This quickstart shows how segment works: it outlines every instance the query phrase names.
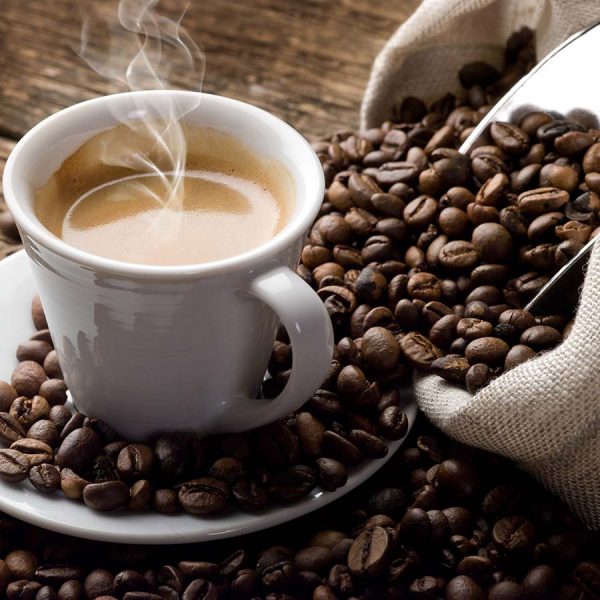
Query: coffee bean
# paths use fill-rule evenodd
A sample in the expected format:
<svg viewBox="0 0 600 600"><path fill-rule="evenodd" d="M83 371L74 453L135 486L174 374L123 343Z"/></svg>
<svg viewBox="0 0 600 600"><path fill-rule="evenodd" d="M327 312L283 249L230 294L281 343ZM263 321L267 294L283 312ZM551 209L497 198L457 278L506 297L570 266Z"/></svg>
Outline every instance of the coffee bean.
<svg viewBox="0 0 600 600"><path fill-rule="evenodd" d="M379 414L379 427L383 436L387 438L387 439L396 440L400 439L406 435L408 428L408 420L403 410L398 406L388 406Z"/></svg>
<svg viewBox="0 0 600 600"><path fill-rule="evenodd" d="M343 464L335 459L322 457L316 460L318 471L319 483L321 487L327 491L333 491L336 489L345 485L348 476L347 471Z"/></svg>
<svg viewBox="0 0 600 600"><path fill-rule="evenodd" d="M378 371L387 371L394 367L398 361L400 356L400 346L391 332L381 327L373 327L366 332L362 339L361 353L367 366L372 369Z"/></svg>
<svg viewBox="0 0 600 600"><path fill-rule="evenodd" d="M110 511L125 506L128 502L130 498L128 485L120 481L106 481L101 483L91 483L85 486L83 490L83 499L86 505L94 510L103 511Z"/></svg>
<svg viewBox="0 0 600 600"><path fill-rule="evenodd" d="M350 433L348 439L361 451L363 455L369 458L381 458L388 454L388 446L377 436L361 429L353 429Z"/></svg>
<svg viewBox="0 0 600 600"><path fill-rule="evenodd" d="M492 373L490 367L486 364L482 363L478 363L472 365L467 372L465 379L467 389L471 394L475 394L480 389L488 384L492 378Z"/></svg>
<svg viewBox="0 0 600 600"><path fill-rule="evenodd" d="M438 258L439 263L444 267L450 269L469 269L474 267L479 260L479 255L474 245L468 241L458 240L447 242L440 251Z"/></svg>
<svg viewBox="0 0 600 600"><path fill-rule="evenodd" d="M70 433L61 443L56 454L56 463L59 467L71 469L78 474L85 474L91 467L96 456L102 452L102 442L97 433L90 429L86 428L79 428Z"/></svg>
<svg viewBox="0 0 600 600"><path fill-rule="evenodd" d="M469 343L465 350L465 355L470 364L483 363L492 366L502 364L510 348L507 343L500 339L492 337L484 337L473 340Z"/></svg>
<svg viewBox="0 0 600 600"><path fill-rule="evenodd" d="M31 438L23 438L12 443L10 448L18 451L25 455L31 466L34 466L52 462L53 456L53 450L49 445L39 440Z"/></svg>
<svg viewBox="0 0 600 600"><path fill-rule="evenodd" d="M66 565L54 564L42 564L35 569L34 577L40 582L45 585L59 586L60 585L67 581L75 579L83 580L85 577L85 570L79 566L64 564Z"/></svg>
<svg viewBox="0 0 600 600"><path fill-rule="evenodd" d="M227 503L229 495L229 487L227 483L216 479L206 477L189 481L179 486L178 497L179 501L184 509L191 514L204 515L215 514L224 511L227 507Z"/></svg>
<svg viewBox="0 0 600 600"><path fill-rule="evenodd" d="M28 475L30 469L30 465L29 461L25 455L17 450L11 449L0 449L0 478L9 482L18 482L24 480Z"/></svg>
<svg viewBox="0 0 600 600"><path fill-rule="evenodd" d="M443 356L433 361L430 366L431 372L452 383L457 383L464 384L467 372L470 366L468 360L462 356L454 354L448 354L450 355Z"/></svg>
<svg viewBox="0 0 600 600"><path fill-rule="evenodd" d="M5 444L10 444L24 437L25 437L25 431L17 419L8 413L4 412L0 412L0 440Z"/></svg>
<svg viewBox="0 0 600 600"><path fill-rule="evenodd" d="M463 318L458 321L456 328L456 333L461 337L468 341L472 341L481 338L491 336L494 330L492 324L488 321L476 318Z"/></svg>
<svg viewBox="0 0 600 600"><path fill-rule="evenodd" d="M544 187L527 191L520 194L518 198L518 207L525 213L532 215L539 215L545 212L555 211L567 204L569 197L568 192L554 187Z"/></svg>
<svg viewBox="0 0 600 600"><path fill-rule="evenodd" d="M24 428L27 428L37 421L48 417L50 408L46 400L42 397L37 395L30 399L22 396L14 400L9 411L12 417L18 421Z"/></svg>
<svg viewBox="0 0 600 600"><path fill-rule="evenodd" d="M47 355L53 348L50 344L44 341L28 340L30 341L24 342L17 347L16 357L19 362L28 361L33 361L41 365L43 364Z"/></svg>
<svg viewBox="0 0 600 600"><path fill-rule="evenodd" d="M139 478L143 478L151 472L153 465L153 452L151 448L144 444L131 444L120 451L117 461L117 468L120 474L124 477Z"/></svg>
<svg viewBox="0 0 600 600"><path fill-rule="evenodd" d="M38 440L45 443L53 449L59 442L59 435L55 425L50 419L43 419L33 423L27 432L27 437L36 440Z"/></svg>
<svg viewBox="0 0 600 600"><path fill-rule="evenodd" d="M63 374L58 359L58 355L56 350L51 350L47 355L45 359L43 364L43 368L46 374L49 378L56 379L63 379Z"/></svg>
<svg viewBox="0 0 600 600"><path fill-rule="evenodd" d="M562 340L562 336L560 332L553 327L542 325L536 325L525 330L521 336L520 340L521 344L529 346L536 350L543 350L558 345Z"/></svg>
<svg viewBox="0 0 600 600"><path fill-rule="evenodd" d="M39 392L40 396L44 397L50 406L60 405L65 403L67 399L67 387L65 383L62 379L48 379L41 384Z"/></svg>
<svg viewBox="0 0 600 600"><path fill-rule="evenodd" d="M11 384L20 396L24 396L30 398L38 394L41 385L47 378L45 371L37 362L27 360L20 363L13 372L11 379Z"/></svg>
<svg viewBox="0 0 600 600"><path fill-rule="evenodd" d="M527 150L529 146L529 136L524 130L514 124L502 122L493 122L490 128L490 134L495 144L507 153L516 154L521 154Z"/></svg>
<svg viewBox="0 0 600 600"><path fill-rule="evenodd" d="M33 322L35 326L38 330L48 329L48 325L46 320L41 302L39 295L36 294L32 300L31 310Z"/></svg>
<svg viewBox="0 0 600 600"><path fill-rule="evenodd" d="M417 333L412 332L403 336L399 341L401 350L404 356L410 364L418 368L424 369L428 369L433 361L442 356L442 352L437 348L424 336Z"/></svg>
<svg viewBox="0 0 600 600"><path fill-rule="evenodd" d="M356 445L332 430L328 430L323 433L322 446L324 455L329 456L336 459L346 466L350 466L358 464L363 458L362 453Z"/></svg>
<svg viewBox="0 0 600 600"><path fill-rule="evenodd" d="M459 575L449 581L446 587L445 596L447 600L485 600L486 596L483 590L474 579L466 575Z"/></svg>
<svg viewBox="0 0 600 600"><path fill-rule="evenodd" d="M368 267L363 269L355 282L354 289L357 299L361 302L372 305L377 303L385 291L387 286L387 282L384 276L378 271L372 268Z"/></svg>
<svg viewBox="0 0 600 600"><path fill-rule="evenodd" d="M536 353L533 349L526 345L518 344L510 349L505 359L504 366L505 370L509 370L535 357Z"/></svg>
<svg viewBox="0 0 600 600"><path fill-rule="evenodd" d="M176 491L172 489L165 489L161 488L154 491L154 494L152 498L152 506L157 512L165 514L172 514L178 512L180 508L178 500L178 495Z"/></svg>
<svg viewBox="0 0 600 600"><path fill-rule="evenodd" d="M29 472L29 479L33 486L38 490L45 493L52 493L61 488L60 479L60 474L58 469L53 465L44 463L32 467Z"/></svg>
<svg viewBox="0 0 600 600"><path fill-rule="evenodd" d="M511 553L518 552L524 552L534 545L536 537L535 525L524 517L516 516L502 518L496 522L493 528L492 533L493 540L503 551Z"/></svg>
<svg viewBox="0 0 600 600"><path fill-rule="evenodd" d="M508 230L499 223L483 223L475 228L472 235L472 242L481 260L492 263L498 263L507 262L510 258L512 251L512 238Z"/></svg>
<svg viewBox="0 0 600 600"><path fill-rule="evenodd" d="M309 467L305 465L294 465L288 467L277 475L272 481L269 487L269 491L270 495L279 500L285 502L293 502L305 496L312 490L316 483L316 476L313 470Z"/></svg>
<svg viewBox="0 0 600 600"><path fill-rule="evenodd" d="M375 577L383 573L387 565L391 548L389 536L386 530L381 527L374 527L365 531L358 536L350 548L348 556L348 567L351 573L358 577Z"/></svg>
<svg viewBox="0 0 600 600"><path fill-rule="evenodd" d="M90 483L69 468L62 469L60 474L61 480L61 489L66 497L77 500L82 500L84 488Z"/></svg>

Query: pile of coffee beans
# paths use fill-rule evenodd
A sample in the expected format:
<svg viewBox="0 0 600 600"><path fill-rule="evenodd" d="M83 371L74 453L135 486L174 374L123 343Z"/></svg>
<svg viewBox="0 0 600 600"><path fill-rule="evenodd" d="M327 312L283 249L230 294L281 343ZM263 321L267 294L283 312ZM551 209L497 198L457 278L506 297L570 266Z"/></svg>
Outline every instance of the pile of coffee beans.
<svg viewBox="0 0 600 600"><path fill-rule="evenodd" d="M347 373L346 383L353 396L342 400L334 391L340 380L335 367L324 386L296 414L262 428L241 434L216 436L205 439L193 434L165 434L147 443L134 443L123 440L102 420L87 417L66 407L67 391L40 300L36 295L32 303L32 319L38 331L16 349L18 363L9 382L0 381L0 442L7 447L0 449L0 479L14 483L27 480L40 492L50 494L60 491L69 499L83 501L91 510L106 511L125 508L134 511L151 508L161 513L185 512L202 516L225 512L233 505L245 511L254 511L275 503L290 503L305 497L317 486L326 491L333 491L347 482L348 470L367 459L382 458L389 452L386 440L398 440L407 434L408 420L401 406L401 393L392 386L380 389L379 384L363 382L353 373ZM272 392L282 385L281 369L291 363L290 348L283 342L277 342L270 366L276 378L265 385L265 392Z"/></svg>
<svg viewBox="0 0 600 600"><path fill-rule="evenodd" d="M398 120L360 133L340 132L329 140L314 143L326 174L327 188L324 204L303 251L299 274L319 292L334 324L338 344L336 358L338 365L337 394L351 398L369 385L403 379L412 368L434 373L474 393L498 375L559 344L570 330L569 315L534 316L523 309L557 270L577 254L588 241L600 233L600 131L538 110L524 115L517 124L494 122L482 142L465 156L456 150L490 108L503 77L488 65L478 63L465 66L458 76L468 89L466 105L449 94L428 107L417 98L406 98L399 107ZM511 40L509 49L526 61L529 55L525 31Z"/></svg>
<svg viewBox="0 0 600 600"><path fill-rule="evenodd" d="M582 531L563 505L503 460L454 443L440 435L421 420L403 447L369 484L315 514L258 535L209 544L177 547L142 547L106 544L64 537L4 517L0 518L0 596L12 600L178 600L259 599L272 600L341 600L345 599L378 600L595 600L600 598L600 539Z"/></svg>

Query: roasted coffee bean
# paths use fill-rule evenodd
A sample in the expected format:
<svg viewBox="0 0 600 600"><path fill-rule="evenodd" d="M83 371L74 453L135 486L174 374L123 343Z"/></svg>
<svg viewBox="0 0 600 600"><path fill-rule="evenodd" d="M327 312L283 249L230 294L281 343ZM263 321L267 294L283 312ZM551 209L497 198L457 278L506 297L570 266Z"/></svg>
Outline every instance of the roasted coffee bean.
<svg viewBox="0 0 600 600"><path fill-rule="evenodd" d="M355 282L354 291L358 300L363 303L371 305L376 305L388 286L385 278L380 272L373 268L368 267L363 269Z"/></svg>
<svg viewBox="0 0 600 600"><path fill-rule="evenodd" d="M56 463L59 467L71 469L78 474L85 474L91 467L95 458L102 452L102 442L99 436L92 429L86 428L79 428L70 433L62 442L56 454Z"/></svg>
<svg viewBox="0 0 600 600"><path fill-rule="evenodd" d="M59 443L59 436L58 431L54 423L48 419L43 419L38 421L37 421L30 426L27 432L27 437L46 443L50 448L54 448Z"/></svg>
<svg viewBox="0 0 600 600"><path fill-rule="evenodd" d="M49 378L56 379L63 379L63 374L58 359L58 355L56 350L51 350L47 355L44 361L43 366L45 372Z"/></svg>
<svg viewBox="0 0 600 600"><path fill-rule="evenodd" d="M178 495L176 491L172 489L163 489L165 488L155 490L152 499L152 506L157 512L167 514L172 514L177 512L181 509L178 500Z"/></svg>
<svg viewBox="0 0 600 600"><path fill-rule="evenodd" d="M10 414L6 412L0 412L0 440L5 444L10 444L24 437L25 437L25 431L19 421Z"/></svg>
<svg viewBox="0 0 600 600"><path fill-rule="evenodd" d="M32 467L29 472L29 479L33 486L38 490L45 493L52 493L61 488L60 471L53 465L44 463Z"/></svg>
<svg viewBox="0 0 600 600"><path fill-rule="evenodd" d="M546 212L555 211L568 203L569 199L569 193L554 187L543 187L536 189L527 191L520 194L518 198L518 206L520 210L529 215L539 215Z"/></svg>
<svg viewBox="0 0 600 600"><path fill-rule="evenodd" d="M467 372L470 367L468 360L463 356L452 354L448 354L433 361L430 366L431 372L452 383L457 383L464 384Z"/></svg>
<svg viewBox="0 0 600 600"><path fill-rule="evenodd" d="M470 364L483 363L492 366L502 364L510 348L507 343L500 339L492 337L481 337L470 342L465 350L465 355Z"/></svg>
<svg viewBox="0 0 600 600"><path fill-rule="evenodd" d="M178 497L179 501L184 509L192 514L203 515L215 514L224 511L227 507L227 503L229 495L229 488L228 484L222 481L212 478L205 477L189 481L179 486Z"/></svg>
<svg viewBox="0 0 600 600"><path fill-rule="evenodd" d="M20 396L31 398L38 394L41 385L47 378L45 371L37 362L27 360L20 363L13 372L11 379L11 384Z"/></svg>
<svg viewBox="0 0 600 600"><path fill-rule="evenodd" d="M323 433L322 445L324 455L332 457L338 460L346 466L351 466L357 464L362 460L363 456L358 447L350 441L333 431L328 430Z"/></svg>
<svg viewBox="0 0 600 600"><path fill-rule="evenodd" d="M321 487L327 491L333 491L336 489L345 485L348 475L346 468L342 463L334 459L322 457L316 460L318 471L318 480Z"/></svg>
<svg viewBox="0 0 600 600"><path fill-rule="evenodd" d="M31 310L32 314L32 319L35 326L38 330L48 329L48 326L43 309L39 295L36 294L32 300Z"/></svg>
<svg viewBox="0 0 600 600"><path fill-rule="evenodd" d="M456 326L456 333L461 337L468 341L472 341L479 338L491 336L494 330L493 324L488 321L476 318L464 318L459 320Z"/></svg>
<svg viewBox="0 0 600 600"><path fill-rule="evenodd" d="M49 414L49 418L55 425L61 436L64 428L71 419L71 413L68 408L63 405L57 405L51 407Z"/></svg>
<svg viewBox="0 0 600 600"><path fill-rule="evenodd" d="M521 344L526 345L538 351L553 347L560 343L562 340L562 335L556 328L545 325L536 325L525 330L522 334L520 340Z"/></svg>
<svg viewBox="0 0 600 600"><path fill-rule="evenodd" d="M466 386L468 391L473 394L483 387L484 387L492 380L492 371L488 365L483 363L478 363L472 365L467 372L465 379Z"/></svg>
<svg viewBox="0 0 600 600"><path fill-rule="evenodd" d="M396 339L392 333L386 329L381 327L373 327L366 332L362 339L361 354L367 366L376 371L388 371L396 365L400 357L400 347Z"/></svg>
<svg viewBox="0 0 600 600"><path fill-rule="evenodd" d="M26 455L17 450L11 449L0 449L0 479L10 482L18 482L27 478L30 468L30 463Z"/></svg>
<svg viewBox="0 0 600 600"><path fill-rule="evenodd" d="M144 444L131 444L122 449L119 454L117 460L117 468L120 475L124 477L137 478L142 478L149 474L152 470L154 457L152 449L148 446Z"/></svg>
<svg viewBox="0 0 600 600"><path fill-rule="evenodd" d="M12 417L16 419L24 428L27 428L35 422L48 417L50 408L46 400L42 397L37 395L30 399L22 396L14 400L9 411Z"/></svg>
<svg viewBox="0 0 600 600"><path fill-rule="evenodd" d="M518 344L510 349L506 356L504 364L504 369L509 370L535 357L537 352L528 346L522 344Z"/></svg>
<svg viewBox="0 0 600 600"><path fill-rule="evenodd" d="M369 458L381 458L387 455L388 451L387 445L377 436L361 429L353 429L350 433L348 439L358 448L359 448L363 455Z"/></svg>
<svg viewBox="0 0 600 600"><path fill-rule="evenodd" d="M348 556L348 568L353 575L360 577L375 577L383 573L387 565L391 548L391 544L388 533L383 527L374 527L365 531L358 536L350 548Z"/></svg>
<svg viewBox="0 0 600 600"><path fill-rule="evenodd" d="M438 258L440 265L449 269L468 269L472 268L476 265L480 258L477 249L471 242L460 240L455 240L447 243L440 251Z"/></svg>
<svg viewBox="0 0 600 600"><path fill-rule="evenodd" d="M400 439L406 435L408 428L408 418L402 409L398 406L389 406L380 412L378 423L381 434L388 439L395 440Z"/></svg>
<svg viewBox="0 0 600 600"><path fill-rule="evenodd" d="M536 530L534 524L524 517L516 516L512 516L503 518L496 522L492 531L492 537L494 542L504 551L509 553L520 552L524 552L533 547L536 540Z"/></svg>
<svg viewBox="0 0 600 600"><path fill-rule="evenodd" d="M495 144L504 151L511 154L521 154L527 150L529 146L529 136L524 130L514 124L502 122L493 122L490 128L490 134Z"/></svg>
<svg viewBox="0 0 600 600"><path fill-rule="evenodd" d="M53 451L51 447L44 442L31 438L23 438L12 443L10 447L11 449L19 451L26 456L31 466L41 465L40 464L52 462L53 456Z"/></svg>
<svg viewBox="0 0 600 600"><path fill-rule="evenodd" d="M83 493L84 489L90 482L81 477L69 468L62 469L60 474L61 480L61 489L66 497L77 500L83 500Z"/></svg>
<svg viewBox="0 0 600 600"><path fill-rule="evenodd" d="M481 260L491 263L500 263L507 262L510 258L512 251L512 238L508 230L499 223L483 223L475 228L472 235L472 242Z"/></svg>
<svg viewBox="0 0 600 600"><path fill-rule="evenodd" d="M44 341L30 340L19 345L16 352L16 357L19 362L28 361L33 361L41 365L43 365L45 359L49 352L53 350L53 347L48 343Z"/></svg>
<svg viewBox="0 0 600 600"><path fill-rule="evenodd" d="M268 490L271 496L283 502L293 502L303 497L310 492L316 483L316 476L313 470L309 467L305 465L294 465L288 467L273 478Z"/></svg>
<svg viewBox="0 0 600 600"><path fill-rule="evenodd" d="M418 368L424 369L428 369L433 361L442 356L442 352L437 348L424 336L417 333L411 332L401 337L399 341L401 350L403 355L410 364Z"/></svg>
<svg viewBox="0 0 600 600"><path fill-rule="evenodd" d="M0 380L0 411L8 413L13 402L18 396L16 390L8 383L4 381Z"/></svg>
<svg viewBox="0 0 600 600"><path fill-rule="evenodd" d="M138 480L129 488L129 500L127 506L128 509L133 511L145 509L150 503L153 491L150 482L146 480Z"/></svg>
<svg viewBox="0 0 600 600"><path fill-rule="evenodd" d="M127 485L120 481L106 481L101 483L91 483L84 488L83 493L83 499L86 505L94 510L103 511L108 511L123 507L128 503L130 498L129 489Z"/></svg>

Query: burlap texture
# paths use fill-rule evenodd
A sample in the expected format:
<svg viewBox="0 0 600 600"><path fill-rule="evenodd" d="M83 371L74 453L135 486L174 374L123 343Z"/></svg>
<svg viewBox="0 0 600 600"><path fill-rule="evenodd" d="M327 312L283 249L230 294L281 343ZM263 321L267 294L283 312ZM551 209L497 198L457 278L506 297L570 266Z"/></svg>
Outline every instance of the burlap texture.
<svg viewBox="0 0 600 600"><path fill-rule="evenodd" d="M415 376L415 390L419 406L435 425L455 439L508 457L563 499L589 528L600 529L600 244L595 244L572 334L558 347L504 374L474 396L434 376ZM499 67L502 61L504 44L510 33L526 25L536 30L537 58L541 58L572 34L600 19L600 4L587 0L424 0L416 12L393 36L375 61L361 109L362 128L376 126L391 116L393 105L407 94L431 100L448 90L457 92L460 87L457 75L460 66L473 60L485 60Z"/></svg>
<svg viewBox="0 0 600 600"><path fill-rule="evenodd" d="M536 30L536 48L538 61L571 34L600 19L600 5L594 0L424 0L417 10L393 35L375 60L361 108L361 127L365 128L378 126L391 115L393 105L407 94L431 100L448 91L460 91L460 86L457 74L460 67L466 63L477 60L484 60L498 67L502 64L504 44L511 33L525 25Z"/></svg>

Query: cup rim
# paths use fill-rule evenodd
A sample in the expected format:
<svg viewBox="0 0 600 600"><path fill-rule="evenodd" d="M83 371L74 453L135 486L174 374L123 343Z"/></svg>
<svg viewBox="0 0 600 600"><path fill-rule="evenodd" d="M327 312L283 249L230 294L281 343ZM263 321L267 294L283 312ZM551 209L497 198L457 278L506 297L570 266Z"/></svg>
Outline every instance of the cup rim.
<svg viewBox="0 0 600 600"><path fill-rule="evenodd" d="M26 133L14 147L7 160L2 181L6 203L19 227L36 242L55 253L84 267L121 276L133 276L146 279L160 280L222 273L246 268L251 271L259 263L283 251L308 231L320 208L325 188L325 182L321 163L309 142L297 131L287 123L265 110L244 102L216 94L179 90L145 90L107 95L81 102L61 110L42 120ZM22 152L30 145L36 143L36 137L50 124L80 112L92 110L105 103L119 102L121 98L147 95L170 95L181 97L200 94L208 101L220 103L226 108L242 111L267 123L277 130L277 134L289 144L295 144L306 157L311 167L308 172L302 172L302 177L312 183L311 188L301 201L308 208L296 212L280 232L271 239L244 253L214 261L181 265L149 265L125 262L99 256L72 246L55 236L23 209L14 191L15 166Z"/></svg>

